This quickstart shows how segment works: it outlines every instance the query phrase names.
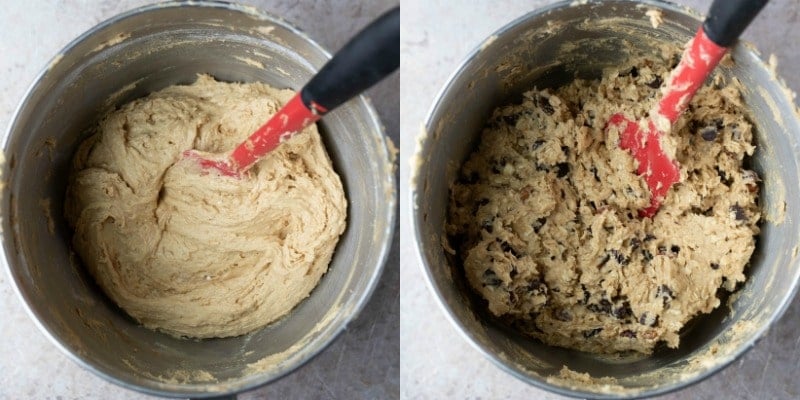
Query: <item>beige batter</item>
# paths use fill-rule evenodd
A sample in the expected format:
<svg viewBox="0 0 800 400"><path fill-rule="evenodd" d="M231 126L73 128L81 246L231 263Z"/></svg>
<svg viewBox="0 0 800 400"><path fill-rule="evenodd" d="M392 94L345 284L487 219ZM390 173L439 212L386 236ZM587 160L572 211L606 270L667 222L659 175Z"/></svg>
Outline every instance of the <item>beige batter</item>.
<svg viewBox="0 0 800 400"><path fill-rule="evenodd" d="M731 291L746 278L743 272L753 251L760 217L757 174L743 167L743 160L754 152L752 125L748 121L736 82L726 84L720 76L700 90L671 133L681 171L681 182L672 187L658 214L652 219L639 219L636 211L649 205L649 193L643 179L636 174L636 162L628 152L618 148L618 134L603 130L610 116L623 111L630 119L641 119L653 106L670 70L663 60L638 60L634 67L607 73L601 81L577 81L556 91L534 90L525 94L522 104L497 108L483 132L479 146L462 167L458 181L452 186L447 231L471 286L487 301L490 312L548 344L599 353L610 353L632 350L649 354L658 342L677 348L681 330L689 320L720 305L719 288Z"/></svg>
<svg viewBox="0 0 800 400"><path fill-rule="evenodd" d="M190 86L173 86L132 102L111 113L100 122L96 133L84 142L76 153L67 193L65 215L75 231L73 245L103 290L122 308L147 327L174 335L200 338L237 336L257 329L284 315L309 294L326 270L339 237L345 229L346 205L342 185L322 144L315 125L288 140L256 164L245 178L239 179L201 171L195 161L182 159L183 150L192 149L214 153L229 151L273 115L295 93L259 84L223 84L208 76L201 76Z"/></svg>

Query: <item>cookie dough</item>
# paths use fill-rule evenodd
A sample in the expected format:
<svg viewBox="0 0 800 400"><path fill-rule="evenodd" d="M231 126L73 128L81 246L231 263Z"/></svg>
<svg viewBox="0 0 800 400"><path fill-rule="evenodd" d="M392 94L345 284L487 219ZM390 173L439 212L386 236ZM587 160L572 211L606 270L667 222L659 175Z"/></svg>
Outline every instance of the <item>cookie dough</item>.
<svg viewBox="0 0 800 400"><path fill-rule="evenodd" d="M681 170L681 182L673 186L655 218L642 220L636 213L650 203L650 195L643 179L636 174L636 162L628 152L618 147L619 134L604 129L610 116L620 111L633 120L642 118L654 105L678 53L670 59L641 59L624 69L606 73L600 81L577 80L557 90L533 90L525 93L522 103L497 108L483 130L479 145L460 169L458 180L451 186L447 228L451 251L462 264L469 283L486 301L490 312L545 343L595 353L637 352L649 354L660 341L673 349L679 345L681 329L695 316L711 311L720 304L719 290L733 291L745 279L744 270L754 250L760 215L758 204L759 176L745 167L754 150L752 124L748 121L737 81L718 76L700 90L669 135Z"/></svg>
<svg viewBox="0 0 800 400"><path fill-rule="evenodd" d="M92 275L110 298L142 325L177 336L200 338L236 336L251 332L285 315L311 292L327 269L338 240L345 228L346 201L341 183L324 148L315 125L288 140L256 164L242 180L200 170L197 162L181 157L188 148L217 154L229 151L273 115L295 94L289 90L277 90L261 83L241 84L222 83L202 74L192 86L172 86L125 105L105 116L92 136L82 143L74 158L66 197L65 216L74 229L73 246Z"/></svg>

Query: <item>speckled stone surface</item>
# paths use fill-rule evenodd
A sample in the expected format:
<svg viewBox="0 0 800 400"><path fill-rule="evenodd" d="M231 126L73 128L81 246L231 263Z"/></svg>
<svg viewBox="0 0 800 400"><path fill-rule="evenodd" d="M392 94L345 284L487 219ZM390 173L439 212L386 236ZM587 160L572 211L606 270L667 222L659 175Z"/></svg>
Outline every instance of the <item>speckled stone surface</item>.
<svg viewBox="0 0 800 400"><path fill-rule="evenodd" d="M392 399L399 397L399 235L396 234L385 272L373 296L361 314L333 344L308 364L274 384L239 395L240 399ZM140 0L71 1L67 0L4 1L0 10L0 111L0 128L7 129L12 114L27 88L55 54L71 40L98 23L121 12L152 2ZM0 275L0 330L4 338L0 343L0 399L140 399L153 398L111 384L73 363L41 334L26 313L20 300L13 290L4 270ZM323 1L309 0L263 0L243 2L284 17L330 51L338 49L363 26L386 10L397 4L397 0L360 1L356 0ZM388 135L397 143L399 131L399 74L395 73L368 93L379 113Z"/></svg>
<svg viewBox="0 0 800 400"><path fill-rule="evenodd" d="M525 13L552 2L537 0L487 0L464 2L437 0L402 0L401 64L402 85L401 92L401 197L401 399L559 399L563 397L531 387L500 370L466 342L448 320L426 285L411 238L408 195L409 159L414 149L415 137L435 96L464 57L494 31ZM800 399L800 329L800 298L796 298L782 318L758 344L742 358L709 379L659 399ZM794 91L800 91L800 77L796 68L800 60L800 43L792 38L800 37L800 2L796 0L772 0L743 36L754 43L765 57L774 52L780 60L778 71ZM711 1L683 0L679 2L705 12Z"/></svg>

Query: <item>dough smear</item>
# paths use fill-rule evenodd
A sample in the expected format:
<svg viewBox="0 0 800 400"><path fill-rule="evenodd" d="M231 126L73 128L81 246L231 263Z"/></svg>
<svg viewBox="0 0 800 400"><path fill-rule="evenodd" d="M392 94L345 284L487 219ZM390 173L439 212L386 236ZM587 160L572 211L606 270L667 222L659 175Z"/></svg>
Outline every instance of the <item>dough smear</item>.
<svg viewBox="0 0 800 400"><path fill-rule="evenodd" d="M182 153L189 148L216 154L229 151L273 115L294 93L289 90L277 90L261 83L233 84L219 82L202 74L193 85L170 87L134 101L103 117L95 133L80 146L75 156L66 197L65 214L74 231L73 245L87 267L107 295L141 324L177 336L201 338L235 336L251 332L283 316L310 294L326 271L339 237L345 229L346 203L342 185L323 146L317 128L313 125L276 148L240 179L205 173L192 160L183 160Z"/></svg>
<svg viewBox="0 0 800 400"><path fill-rule="evenodd" d="M636 174L636 162L628 152L618 148L619 134L604 131L609 117L619 111L636 121L652 109L669 72L669 60L640 59L624 70L607 72L600 81L579 80L556 90L533 90L526 93L522 103L497 108L483 131L479 145L463 165L451 191L446 232L471 286L487 303L490 312L548 344L598 353L633 351L649 354L660 341L673 348L678 347L681 329L696 315L709 313L720 304L719 290L733 291L745 279L744 270L754 250L760 212L758 204L759 176L746 168L746 158L754 153L753 128L746 115L737 81L725 82L721 75L700 90L667 139L681 167L681 182L673 186L655 218L641 220L636 212L649 204L650 194L643 179Z"/></svg>

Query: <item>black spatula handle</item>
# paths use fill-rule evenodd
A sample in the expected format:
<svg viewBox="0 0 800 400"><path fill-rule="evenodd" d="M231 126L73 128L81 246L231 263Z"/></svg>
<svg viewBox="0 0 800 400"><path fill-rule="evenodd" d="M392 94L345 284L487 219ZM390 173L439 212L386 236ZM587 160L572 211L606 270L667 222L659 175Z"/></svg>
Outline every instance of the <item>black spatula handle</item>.
<svg viewBox="0 0 800 400"><path fill-rule="evenodd" d="M310 109L322 113L333 109L367 89L394 71L399 67L400 53L399 43L400 37L400 13L399 7L391 10L373 22L347 43L305 86L301 92L302 101Z"/></svg>
<svg viewBox="0 0 800 400"><path fill-rule="evenodd" d="M703 25L703 28L707 36L716 44L722 47L728 47L736 41L741 34L767 2L767 0L715 0L712 4L707 17Z"/></svg>

